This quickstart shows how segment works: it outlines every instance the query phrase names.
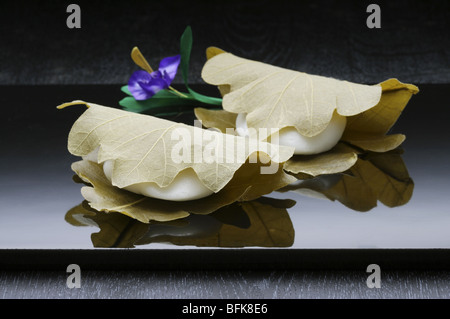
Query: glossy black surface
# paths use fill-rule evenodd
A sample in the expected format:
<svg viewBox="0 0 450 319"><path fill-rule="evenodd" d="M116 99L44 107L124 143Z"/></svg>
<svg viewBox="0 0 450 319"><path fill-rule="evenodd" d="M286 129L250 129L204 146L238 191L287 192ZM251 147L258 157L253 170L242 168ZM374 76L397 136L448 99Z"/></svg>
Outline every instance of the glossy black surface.
<svg viewBox="0 0 450 319"><path fill-rule="evenodd" d="M84 201L79 191L81 186L73 181L70 164L77 159L69 154L66 147L68 133L72 124L83 111L83 107L74 107L63 110L55 110L58 104L78 99L115 107L123 95L119 85L104 86L0 86L0 97L2 108L0 175L0 248L3 256L12 256L9 264L47 255L37 253L42 250L57 250L69 259L70 255L89 251L90 256L114 256L99 247L135 247L132 251L158 251L163 255L168 249L179 255L186 249L195 252L200 259L218 246L246 248L217 250L214 254L232 255L237 251L248 250L249 254L241 262L249 264L262 259L266 252L275 258L277 251L281 259L289 257L289 252L313 251L315 258L328 249L337 254L343 249L356 249L360 252L379 252L389 248L407 249L420 248L432 254L435 248L450 249L450 200L448 195L450 167L448 157L450 153L448 137L449 110L448 85L422 85L420 93L412 98L393 130L408 136L403 146L402 158L414 183L414 191L411 199L405 204L391 209L381 203L366 212L355 211L339 202L309 197L293 192L275 192L264 197L258 208L276 207L285 220L274 238L272 231L259 232L265 225L264 220L239 206L230 206L228 211L218 212L208 216L192 216L179 225L144 225L124 216L98 214L94 217L79 215L75 221L67 212ZM196 87L201 91L214 94L210 87ZM272 199L289 199L295 201L295 206L290 202ZM137 254L128 252L130 256L138 258ZM186 121L187 116L175 119ZM182 254L177 261L183 263Z"/></svg>

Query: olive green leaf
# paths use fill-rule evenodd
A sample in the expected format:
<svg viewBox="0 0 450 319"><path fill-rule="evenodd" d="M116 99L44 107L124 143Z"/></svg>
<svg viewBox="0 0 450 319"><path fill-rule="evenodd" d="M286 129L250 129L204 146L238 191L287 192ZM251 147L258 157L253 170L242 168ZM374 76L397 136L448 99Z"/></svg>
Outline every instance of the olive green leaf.
<svg viewBox="0 0 450 319"><path fill-rule="evenodd" d="M161 90L155 94L152 98L145 100L137 100L130 94L131 96L124 97L119 103L123 108L123 109L127 111L146 114L160 117L174 115L189 111L192 111L193 105L197 106L203 104L200 103L188 93L184 93L184 99L168 90ZM128 92L128 84L122 88L122 91Z"/></svg>
<svg viewBox="0 0 450 319"><path fill-rule="evenodd" d="M222 99L203 95L192 90L189 86L188 82L189 64L192 47L193 43L193 38L191 26L187 26L180 39L180 53L181 59L180 64L181 74L185 85L189 92L191 97L192 97L199 102L212 105L222 105Z"/></svg>
<svg viewBox="0 0 450 319"><path fill-rule="evenodd" d="M382 95L378 104L370 109L357 115L353 116L347 118L347 125L343 135L342 140L365 150L377 152L383 152L395 149L404 141L405 137L403 134L398 134L386 135L395 124L410 99L412 95L418 93L418 88L414 85L402 83L396 79L390 79L380 83L382 90Z"/></svg>

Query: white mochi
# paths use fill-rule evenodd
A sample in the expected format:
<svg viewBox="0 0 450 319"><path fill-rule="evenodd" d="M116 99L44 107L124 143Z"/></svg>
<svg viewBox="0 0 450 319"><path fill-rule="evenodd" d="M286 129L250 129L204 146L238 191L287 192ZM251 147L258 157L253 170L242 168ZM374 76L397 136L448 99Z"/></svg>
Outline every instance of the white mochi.
<svg viewBox="0 0 450 319"><path fill-rule="evenodd" d="M144 182L131 185L122 189L149 197L165 200L174 201L185 201L203 198L213 194L214 192L207 188L199 179L196 173L191 169L187 169L180 172L167 187L159 187L155 182ZM103 163L103 170L105 175L110 182L112 178L113 162L112 160L108 160ZM98 148L87 155L82 158L97 163L98 152Z"/></svg>
<svg viewBox="0 0 450 319"><path fill-rule="evenodd" d="M340 115L335 112L329 124L326 129L317 135L312 137L308 137L300 134L294 127L288 127L284 128L279 131L278 144L293 147L295 148L294 154L301 155L318 154L329 150L335 146L341 138L347 122L346 117ZM239 113L236 119L236 132L241 136L249 136L248 127L246 121L246 113ZM273 139L272 142L276 142Z"/></svg>

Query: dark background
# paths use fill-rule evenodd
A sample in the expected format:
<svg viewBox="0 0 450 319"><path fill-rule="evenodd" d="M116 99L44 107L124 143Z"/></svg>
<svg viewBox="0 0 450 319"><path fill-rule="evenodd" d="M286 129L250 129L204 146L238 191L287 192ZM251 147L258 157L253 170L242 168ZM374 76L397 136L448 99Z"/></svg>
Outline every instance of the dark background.
<svg viewBox="0 0 450 319"><path fill-rule="evenodd" d="M442 167L448 172L448 122L450 113L447 93L450 80L450 1L176 1L8 1L0 1L0 102L3 108L1 137L2 148L0 185L11 188L15 182L18 189L31 183L39 185L42 172L54 172L47 182L62 172L70 177L70 157L65 148L69 126L82 110L55 111L55 105L75 98L112 105L123 96L119 88L137 68L129 57L132 47L138 46L155 68L162 58L179 53L179 39L187 24L192 26L194 38L194 47L191 59L190 83L201 84L200 72L205 60L205 48L213 45L244 57L310 73L364 83L377 83L391 77L420 86L421 92L413 98L395 128L408 135L406 146L415 145L420 154L409 151L408 165L433 169L432 164L427 164L429 158L443 158ZM293 271L281 269L270 271L168 271L121 272L113 269L102 273L83 269L83 290L70 290L65 286L66 272L62 269L48 272L37 271L0 271L0 296L8 298L294 298L448 298L450 280L449 271L383 271L383 289L371 290L364 285L367 274L364 269L353 271ZM367 29L366 24L366 6L373 2L381 6L381 29ZM67 29L66 24L66 7L73 2L81 6L81 29ZM24 179L19 183L13 180L19 169ZM113 84L113 88L97 89L99 84ZM30 159L39 162L40 172L30 163ZM180 85L182 79L178 76L175 82ZM63 91L59 85L67 85ZM115 94L102 95L106 91Z"/></svg>
<svg viewBox="0 0 450 319"><path fill-rule="evenodd" d="M155 69L163 57L178 54L180 37L187 25L193 28L194 44L191 60L190 83L202 83L200 74L205 58L205 49L209 46L216 46L240 56L310 73L365 83L378 83L390 77L398 77L401 81L413 83L448 83L450 79L450 49L448 33L450 29L450 1L439 0L431 1L334 1L330 0L264 1L235 0L223 1L97 1L20 1L2 0L0 4L0 38L2 42L0 53L0 84L111 84L126 83L131 73L137 69L129 57L132 47L138 46ZM366 7L373 2L381 6L381 29L368 29ZM81 29L68 29L66 8L72 2L81 6ZM177 77L175 83L181 83L181 77Z"/></svg>

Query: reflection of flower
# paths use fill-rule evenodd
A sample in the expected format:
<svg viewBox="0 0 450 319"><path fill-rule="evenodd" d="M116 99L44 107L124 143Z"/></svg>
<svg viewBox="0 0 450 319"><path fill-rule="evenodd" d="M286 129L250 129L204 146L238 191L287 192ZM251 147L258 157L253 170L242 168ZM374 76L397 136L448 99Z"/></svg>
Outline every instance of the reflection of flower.
<svg viewBox="0 0 450 319"><path fill-rule="evenodd" d="M129 80L128 85L129 90L136 100L145 100L150 98L161 90L169 88L170 84L174 80L181 58L179 54L175 56L165 58L160 62L159 69L150 73L144 70L140 70L133 73Z"/></svg>

